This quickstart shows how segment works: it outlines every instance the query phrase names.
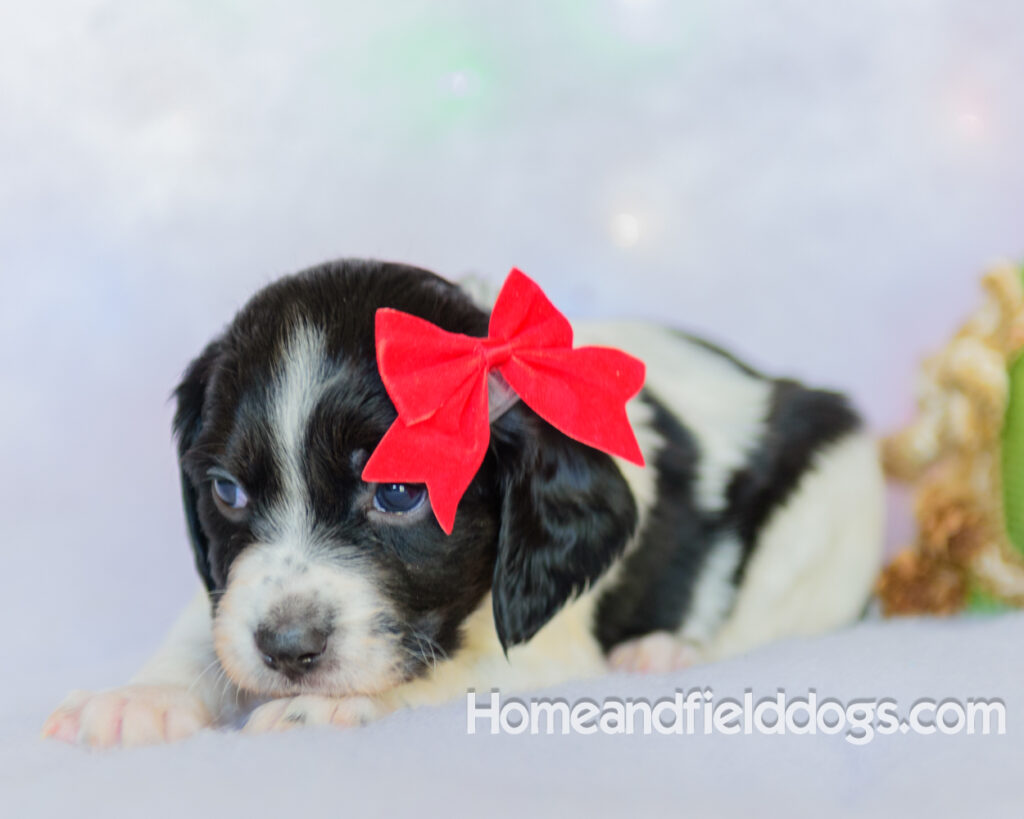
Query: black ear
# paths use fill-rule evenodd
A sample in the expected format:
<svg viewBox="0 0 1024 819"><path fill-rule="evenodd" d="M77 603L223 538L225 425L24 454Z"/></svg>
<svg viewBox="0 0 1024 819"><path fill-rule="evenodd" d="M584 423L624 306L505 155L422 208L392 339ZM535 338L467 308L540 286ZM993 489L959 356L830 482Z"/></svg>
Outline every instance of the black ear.
<svg viewBox="0 0 1024 819"><path fill-rule="evenodd" d="M191 479L182 465L183 456L194 444L202 428L202 414L208 382L214 362L220 351L219 341L209 344L201 355L190 364L175 391L176 407L173 423L173 428L177 443L183 502L186 522L193 548L196 567L208 591L213 591L215 584L210 568L208 542L200 524L197 512L197 491Z"/></svg>
<svg viewBox="0 0 1024 819"><path fill-rule="evenodd" d="M497 633L504 649L528 640L569 600L598 578L622 551L637 525L636 503L623 476L610 456L573 440L553 428L521 404L494 425L492 436L503 495L496 566L492 585L493 611Z"/></svg>

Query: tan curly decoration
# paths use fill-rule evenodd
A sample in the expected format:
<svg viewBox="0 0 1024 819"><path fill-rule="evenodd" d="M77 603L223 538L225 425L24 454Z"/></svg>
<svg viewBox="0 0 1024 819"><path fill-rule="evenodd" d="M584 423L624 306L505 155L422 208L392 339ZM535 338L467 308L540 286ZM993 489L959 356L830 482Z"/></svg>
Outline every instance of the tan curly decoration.
<svg viewBox="0 0 1024 819"><path fill-rule="evenodd" d="M985 301L946 346L923 363L918 383L918 416L908 427L883 442L883 457L888 474L893 478L911 483L915 491L916 541L896 557L880 576L877 588L885 614L952 613L963 608L972 589L1015 605L1024 604L1024 563L1008 540L1002 500L1001 451L1003 425L1009 399L1009 367L1024 346L1024 289L1019 269L1005 264L984 275Z"/></svg>

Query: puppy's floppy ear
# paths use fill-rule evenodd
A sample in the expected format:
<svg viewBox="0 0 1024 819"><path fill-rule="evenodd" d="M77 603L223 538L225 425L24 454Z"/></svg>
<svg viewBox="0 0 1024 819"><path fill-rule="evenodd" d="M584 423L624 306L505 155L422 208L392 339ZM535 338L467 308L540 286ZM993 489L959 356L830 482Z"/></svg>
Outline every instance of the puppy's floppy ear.
<svg viewBox="0 0 1024 819"><path fill-rule="evenodd" d="M520 404L494 425L493 435L500 485L503 494L497 558L492 586L493 610L497 633L504 649L528 640L569 600L598 578L622 551L637 526L636 504L625 480L611 457L565 436Z"/></svg>
<svg viewBox="0 0 1024 819"><path fill-rule="evenodd" d="M214 362L220 351L219 341L214 341L206 347L202 354L190 364L175 391L176 407L173 423L173 428L177 443L183 502L187 526L192 544L197 569L208 591L213 591L215 586L210 567L208 554L209 548L207 539L200 524L197 511L197 491L192 481L181 464L183 456L194 444L202 428L202 413L208 381Z"/></svg>

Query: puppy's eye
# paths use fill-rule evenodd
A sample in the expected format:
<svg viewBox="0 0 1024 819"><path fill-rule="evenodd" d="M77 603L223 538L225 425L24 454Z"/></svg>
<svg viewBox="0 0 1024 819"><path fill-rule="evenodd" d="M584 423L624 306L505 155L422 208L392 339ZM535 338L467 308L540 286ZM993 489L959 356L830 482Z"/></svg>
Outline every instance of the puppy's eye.
<svg viewBox="0 0 1024 819"><path fill-rule="evenodd" d="M235 481L221 477L215 477L212 483L212 489L215 499L228 508L234 510L241 510L247 507L248 498L244 490Z"/></svg>
<svg viewBox="0 0 1024 819"><path fill-rule="evenodd" d="M418 484L380 484L374 496L374 505L377 510L387 513L396 514L407 514L419 508L424 502L427 496L425 486Z"/></svg>

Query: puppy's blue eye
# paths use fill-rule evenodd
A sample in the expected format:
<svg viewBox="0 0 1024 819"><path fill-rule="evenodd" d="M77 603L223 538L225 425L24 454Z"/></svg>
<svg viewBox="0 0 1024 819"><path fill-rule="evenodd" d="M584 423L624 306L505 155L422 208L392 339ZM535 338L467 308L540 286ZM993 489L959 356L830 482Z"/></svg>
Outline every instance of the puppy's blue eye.
<svg viewBox="0 0 1024 819"><path fill-rule="evenodd" d="M213 480L212 486L215 497L228 508L237 510L244 509L248 503L248 498L245 492L238 484L231 480L218 477Z"/></svg>
<svg viewBox="0 0 1024 819"><path fill-rule="evenodd" d="M374 505L377 510L393 514L406 514L419 508L425 500L427 495L425 487L420 484L380 484L377 489L374 498Z"/></svg>

